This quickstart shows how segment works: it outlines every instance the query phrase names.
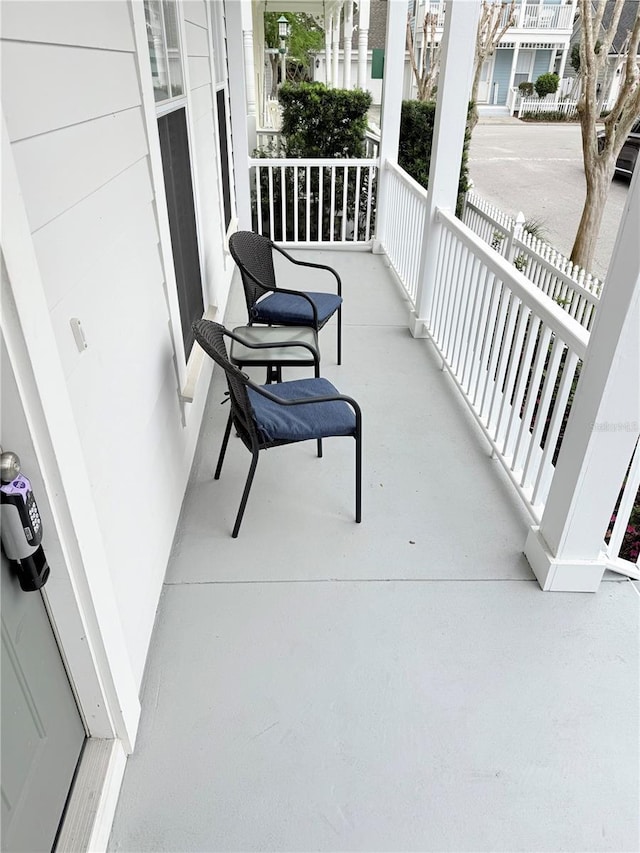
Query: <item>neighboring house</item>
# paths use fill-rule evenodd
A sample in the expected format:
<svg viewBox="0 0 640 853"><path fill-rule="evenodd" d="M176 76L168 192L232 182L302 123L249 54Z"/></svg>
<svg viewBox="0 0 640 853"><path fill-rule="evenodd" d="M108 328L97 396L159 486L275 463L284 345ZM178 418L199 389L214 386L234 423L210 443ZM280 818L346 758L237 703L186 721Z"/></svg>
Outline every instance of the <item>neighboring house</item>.
<svg viewBox="0 0 640 853"><path fill-rule="evenodd" d="M191 338L191 322L202 315L224 320L233 269L226 239L236 228L251 228L249 141L255 114L254 78L245 74L247 56L254 53L249 2L122 0L32 3L7 0L2 5L2 316L2 446L20 455L24 472L31 479L44 524L51 574L43 598L34 592L21 595L2 556L3 722L19 720L18 735L2 755L2 833L15 832L21 843L7 841L5 849L51 849L77 764L68 822L91 833L91 850L105 847L127 756L134 750L140 714L140 690L158 604L203 416L213 367ZM546 515L530 533L538 579L552 572L547 588L593 590L608 563L576 534L566 557L564 529L577 519L599 546L612 509L595 504L581 474L589 459L599 482L618 489L629 464L631 429L617 430L630 396L627 365L616 372L622 297L635 281L630 274L616 282L616 301L599 314L596 382L585 368L578 393L612 430L594 434L592 419L578 421L584 443L571 443L550 517L562 537L545 545ZM391 238L407 240L389 198L391 176L397 168L397 124L382 127L378 185L375 232L360 249L383 251ZM456 8L467 67L450 60L447 108L441 110L434 145L447 150L455 130L461 152L468 98L454 76L470 67L472 24L462 4ZM458 188L459 166L452 157L434 157L439 176L429 194L428 227L438 229ZM397 107L402 74L401 45L387 55L389 105ZM426 252L425 276L435 272L442 241L434 235L413 244ZM635 235L618 241L618 269L636 267ZM428 320L421 296L409 321L414 335L423 335ZM491 261L498 273L514 276L514 269L496 255ZM575 323L566 340L581 342L586 332ZM554 304L544 312L558 324L565 314ZM46 828L49 836L35 844L29 834ZM32 682L25 675L27 657L36 667ZM629 204L627 232L634 226L635 209Z"/></svg>
<svg viewBox="0 0 640 853"><path fill-rule="evenodd" d="M534 82L542 73L555 72L562 78L567 64L576 6L576 0L546 0L534 3L518 0L515 9L516 23L507 30L492 56L484 62L477 101L482 104L506 105L510 90L517 87L522 82ZM416 36L416 50L422 50L422 24L427 13L437 16L436 38L443 25L446 2L426 2L422 0L410 0L411 20ZM505 2L503 6L506 14L510 4Z"/></svg>
<svg viewBox="0 0 640 853"><path fill-rule="evenodd" d="M626 48L628 41L628 36L632 29L639 12L638 0L625 0L614 37L607 58L607 62L599 82L599 98L605 110L611 106L617 97L622 79L622 67L626 59ZM606 32L609 28L615 4L614 0L608 0L603 17L601 32ZM575 22L571 43L571 49L576 45L580 45L581 35L581 22L579 16ZM571 76L575 76L576 72L569 62L567 70Z"/></svg>
<svg viewBox="0 0 640 853"><path fill-rule="evenodd" d="M562 78L568 61L577 0L544 0L533 2L516 2L516 24L508 29L494 53L484 64L478 98L479 104L507 105L509 91L525 81L534 82L542 73L555 72ZM382 83L379 72L383 59L388 0L362 0L354 5L353 0L337 0L322 7L310 0L307 7L324 13L326 48L317 55L313 70L314 78L329 85L351 88L357 85L371 92L374 104L381 103ZM416 51L420 55L423 49L422 24L427 13L437 17L436 40L442 36L446 4L445 0L407 0L407 15L414 34ZM403 98L415 98L416 87L407 55L404 79ZM254 38L259 44L264 0L253 1ZM283 11L303 8L300 3L281 0L276 6ZM256 90L262 92L261 70L265 63L256 59ZM366 51L366 65L360 66L363 54L356 53L356 46ZM344 58L346 54L351 56L346 77ZM510 4L504 2L505 14ZM252 73L247 65L247 74Z"/></svg>

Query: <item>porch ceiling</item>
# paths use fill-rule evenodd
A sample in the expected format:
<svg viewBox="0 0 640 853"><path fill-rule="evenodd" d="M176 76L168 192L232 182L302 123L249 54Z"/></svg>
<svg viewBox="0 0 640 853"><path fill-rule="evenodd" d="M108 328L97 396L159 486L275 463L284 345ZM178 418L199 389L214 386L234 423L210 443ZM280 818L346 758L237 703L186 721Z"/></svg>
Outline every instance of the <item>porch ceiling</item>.
<svg viewBox="0 0 640 853"><path fill-rule="evenodd" d="M344 278L344 365L335 365L335 328L321 332L322 373L362 403L364 422L363 522L353 522L353 441L327 439L323 460L316 459L312 443L263 452L238 540L229 536L250 456L233 437L219 482L211 478L227 414L220 375L215 375L160 607L143 692L143 717L136 753L130 758L109 849L127 851L406 850L629 850L638 848L638 593L632 582L607 582L597 595L542 594L521 553L529 520L426 341L412 339L406 328L407 307L379 257L366 253L304 253L335 266ZM228 327L245 323L247 312L236 280L226 320ZM316 289L319 281L283 281Z"/></svg>

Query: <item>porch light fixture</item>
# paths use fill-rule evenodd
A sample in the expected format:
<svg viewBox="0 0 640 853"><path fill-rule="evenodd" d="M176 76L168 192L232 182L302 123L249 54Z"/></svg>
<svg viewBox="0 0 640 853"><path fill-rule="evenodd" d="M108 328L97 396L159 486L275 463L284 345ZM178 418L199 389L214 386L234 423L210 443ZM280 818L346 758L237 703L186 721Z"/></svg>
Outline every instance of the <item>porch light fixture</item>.
<svg viewBox="0 0 640 853"><path fill-rule="evenodd" d="M280 39L285 39L289 37L290 31L290 26L287 18L283 15L281 15L277 22L278 24L278 31Z"/></svg>

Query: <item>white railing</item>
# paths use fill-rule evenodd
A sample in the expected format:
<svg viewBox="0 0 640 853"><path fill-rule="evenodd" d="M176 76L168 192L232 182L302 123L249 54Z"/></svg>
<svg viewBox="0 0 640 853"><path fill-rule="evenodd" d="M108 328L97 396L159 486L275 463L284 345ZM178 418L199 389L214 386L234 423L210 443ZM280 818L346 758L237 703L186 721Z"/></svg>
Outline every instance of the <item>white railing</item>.
<svg viewBox="0 0 640 853"><path fill-rule="evenodd" d="M497 251L504 255L507 247L505 240L513 233L515 226L515 220L510 216L472 192L468 192L466 196L463 216L463 220L468 227L485 242L491 245Z"/></svg>
<svg viewBox="0 0 640 853"><path fill-rule="evenodd" d="M568 119L573 118L577 115L577 100L556 100L554 95L549 95L544 98L521 98L517 109L519 118L539 115L547 113L552 113L555 115L561 115Z"/></svg>
<svg viewBox="0 0 640 853"><path fill-rule="evenodd" d="M443 361L534 519L540 520L552 478L556 459L589 337L588 332L515 268L492 250L459 220L446 211L437 211L444 228L438 251L436 283L427 330Z"/></svg>
<svg viewBox="0 0 640 853"><path fill-rule="evenodd" d="M445 13L445 3L441 0L433 0L433 2L427 2L425 9L425 14L435 16L435 23L436 27L444 27ZM422 21L419 21L419 26L422 27Z"/></svg>
<svg viewBox="0 0 640 853"><path fill-rule="evenodd" d="M526 225L522 214L515 220L473 193L467 193L463 220L474 233L513 264L537 287L552 299L570 315L586 328L591 328L603 286L602 282L571 261L546 242L525 230Z"/></svg>
<svg viewBox="0 0 640 853"><path fill-rule="evenodd" d="M517 111L520 99L520 95L519 91L516 87L512 87L508 89L506 102L506 106L512 116Z"/></svg>
<svg viewBox="0 0 640 853"><path fill-rule="evenodd" d="M606 549L609 558L617 570L632 577L640 578L640 522L633 519L639 515L637 507L640 503L640 434L628 470L626 480L613 513L610 528L607 532L606 539ZM620 428L638 429L638 424L622 424ZM606 426L611 429L611 424Z"/></svg>
<svg viewBox="0 0 640 853"><path fill-rule="evenodd" d="M572 262L543 241L524 231L520 236L516 235L513 240L512 261L540 290L549 296L583 326L589 330L593 323L602 288L600 281Z"/></svg>
<svg viewBox="0 0 640 853"><path fill-rule="evenodd" d="M365 158L376 158L379 156L380 138L380 131L376 126L368 128L365 134Z"/></svg>
<svg viewBox="0 0 640 853"><path fill-rule="evenodd" d="M268 128L259 128L256 132L256 144L258 149L272 157L278 157L282 153L284 140L281 131L275 130Z"/></svg>
<svg viewBox="0 0 640 853"><path fill-rule="evenodd" d="M290 245L312 245L320 243L341 244L370 244L373 235L378 159L349 160L345 159L257 159L249 159L253 230L279 242Z"/></svg>
<svg viewBox="0 0 640 853"><path fill-rule="evenodd" d="M526 3L522 10L520 20L516 23L516 27L527 29L560 29L571 30L573 25L572 10L571 5Z"/></svg>
<svg viewBox="0 0 640 853"><path fill-rule="evenodd" d="M397 165L386 161L385 168L388 175L387 194L388 211L386 220L393 225L387 229L384 240L384 249L397 276L414 306L417 294L424 228L427 194L426 190Z"/></svg>

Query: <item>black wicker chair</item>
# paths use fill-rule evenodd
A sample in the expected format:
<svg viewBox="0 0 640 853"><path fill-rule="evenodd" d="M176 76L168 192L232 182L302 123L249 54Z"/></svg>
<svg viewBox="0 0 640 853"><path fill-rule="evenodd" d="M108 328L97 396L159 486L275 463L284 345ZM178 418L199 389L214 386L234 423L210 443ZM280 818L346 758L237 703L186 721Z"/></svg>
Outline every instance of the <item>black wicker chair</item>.
<svg viewBox="0 0 640 853"><path fill-rule="evenodd" d="M260 450L315 439L318 443L318 456L322 456L322 439L334 436L352 436L356 442L356 479L355 488L356 498L355 521L361 522L361 410L354 399L340 394L332 384L323 378L311 378L258 386L229 361L224 338L239 339L220 324L202 319L193 324L195 340L211 358L225 370L231 407L215 472L214 479L219 479L232 425L247 448L252 454L252 460L232 534L233 539L237 537L255 472Z"/></svg>
<svg viewBox="0 0 640 853"><path fill-rule="evenodd" d="M230 251L241 273L250 324L310 326L319 331L337 311L337 363L341 364L342 307L341 280L337 272L329 266L298 260L267 238L251 231L240 231L231 235L229 242ZM277 286L273 260L273 251L277 251L295 265L328 271L336 278L337 293L311 292L281 288Z"/></svg>

